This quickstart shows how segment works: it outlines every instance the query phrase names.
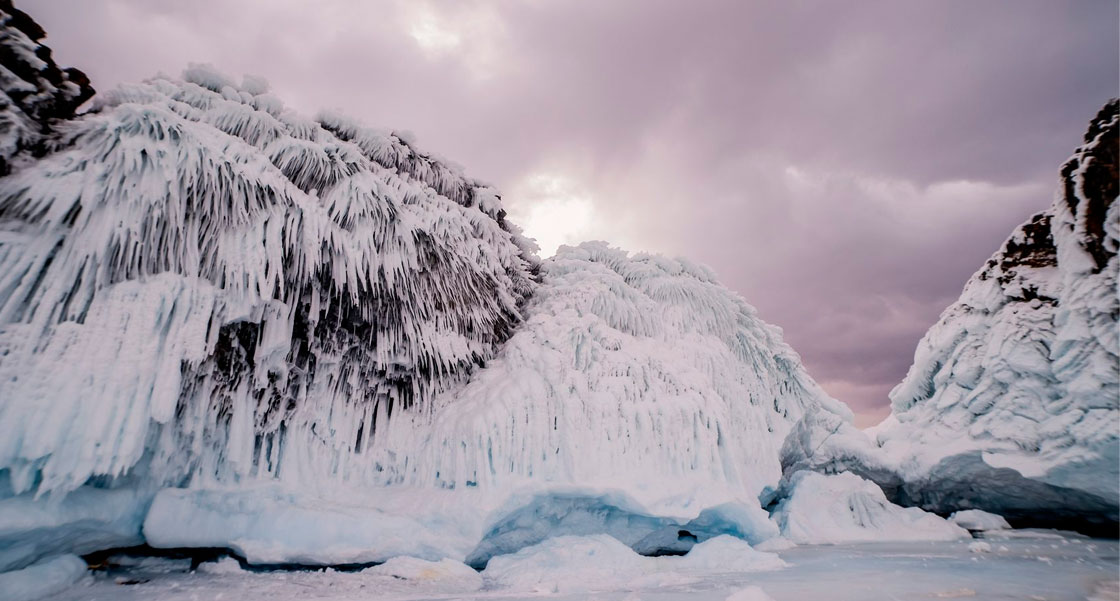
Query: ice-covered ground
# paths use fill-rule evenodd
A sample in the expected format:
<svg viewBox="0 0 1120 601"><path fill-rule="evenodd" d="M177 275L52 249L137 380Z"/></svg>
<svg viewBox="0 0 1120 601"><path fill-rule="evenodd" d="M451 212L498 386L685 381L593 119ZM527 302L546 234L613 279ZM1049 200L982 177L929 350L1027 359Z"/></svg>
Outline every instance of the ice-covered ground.
<svg viewBox="0 0 1120 601"><path fill-rule="evenodd" d="M519 578L490 578L485 570L478 579L456 562L395 561L361 572L251 572L243 570L231 559L205 564L192 573L187 560L148 559L130 566L99 572L50 600L54 601L223 599L283 601L289 599L485 599L720 600L731 598L766 599L759 591L775 601L941 599L945 598L1053 600L1120 599L1117 577L1118 543L1052 531L1014 531L988 532L985 547L972 540L799 546L778 552L788 567L763 571L719 571L709 562L686 561L687 556L654 558L622 557L626 547L603 544L600 537L573 538L573 552L556 554L564 561L539 562L522 552ZM565 586L539 585L558 575ZM589 559L578 548L608 554ZM581 563L612 569L577 569Z"/></svg>

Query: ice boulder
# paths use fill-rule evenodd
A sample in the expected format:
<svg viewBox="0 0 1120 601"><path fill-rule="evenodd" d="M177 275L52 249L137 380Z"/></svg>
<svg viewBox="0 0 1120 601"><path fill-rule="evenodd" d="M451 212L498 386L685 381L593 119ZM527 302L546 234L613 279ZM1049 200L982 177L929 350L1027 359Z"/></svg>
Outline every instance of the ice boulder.
<svg viewBox="0 0 1120 601"><path fill-rule="evenodd" d="M619 586L651 573L656 569L653 560L640 556L629 547L610 536L601 534L590 536L564 536L550 539L512 554L493 557L482 575L489 586L516 590L542 592L583 592Z"/></svg>
<svg viewBox="0 0 1120 601"><path fill-rule="evenodd" d="M788 496L779 502L774 514L783 536L796 543L813 544L830 544L854 542L932 540L952 540L970 538L968 531L940 517L917 508L903 508L889 502L880 488L873 483L848 472L832 475L803 471L791 477Z"/></svg>
<svg viewBox="0 0 1120 601"><path fill-rule="evenodd" d="M81 580L87 573L87 563L75 555L69 554L46 559L22 569L8 572L0 573L0 597L6 601L33 601L63 591Z"/></svg>
<svg viewBox="0 0 1120 601"><path fill-rule="evenodd" d="M957 525L970 531L987 531L1008 529L1012 526L1001 516L980 510L964 510L955 512L949 517L949 521Z"/></svg>

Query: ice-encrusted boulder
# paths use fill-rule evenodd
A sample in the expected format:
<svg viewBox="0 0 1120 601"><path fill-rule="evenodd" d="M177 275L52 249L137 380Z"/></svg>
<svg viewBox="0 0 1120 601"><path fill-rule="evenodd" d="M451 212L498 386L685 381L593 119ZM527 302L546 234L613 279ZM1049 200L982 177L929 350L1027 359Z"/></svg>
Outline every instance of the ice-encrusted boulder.
<svg viewBox="0 0 1120 601"><path fill-rule="evenodd" d="M780 501L773 514L781 530L782 536L795 543L816 544L925 540L952 540L969 538L969 533L964 529L936 515L914 507L904 508L890 503L877 485L848 472L830 475L801 470L790 479L787 496Z"/></svg>
<svg viewBox="0 0 1120 601"><path fill-rule="evenodd" d="M1120 500L1120 294L1117 289L1120 237L1118 102L1113 99L1093 118L1082 145L1061 169L1059 188L1052 206L1023 224L967 283L959 300L946 310L921 341L906 379L891 392L892 414L868 436L828 413L810 414L799 423L783 447L782 460L787 476L803 468L829 473L848 470L877 482L893 501L944 513L973 508L990 510L1021 524L1103 530L1114 536Z"/></svg>

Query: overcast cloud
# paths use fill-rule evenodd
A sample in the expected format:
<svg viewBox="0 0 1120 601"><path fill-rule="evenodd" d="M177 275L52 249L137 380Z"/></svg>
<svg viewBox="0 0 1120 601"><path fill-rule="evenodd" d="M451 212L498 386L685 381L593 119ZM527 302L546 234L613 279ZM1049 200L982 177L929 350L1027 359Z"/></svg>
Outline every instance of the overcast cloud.
<svg viewBox="0 0 1120 601"><path fill-rule="evenodd" d="M853 406L864 426L886 415L889 389L904 376L919 338L1014 227L1051 202L1059 164L1074 150L1090 117L1118 89L1118 8L1115 0L1053 1L806 2L622 1L388 2L268 0L28 0L16 3L44 25L59 64L83 68L100 90L162 72L178 74L188 62L208 62L234 76L249 72L269 79L277 95L306 114L335 107L368 123L414 131L423 147L450 158L503 190L512 214L551 251L556 244L598 237L629 249L679 254L710 265L768 321L782 327L813 375L829 392Z"/></svg>

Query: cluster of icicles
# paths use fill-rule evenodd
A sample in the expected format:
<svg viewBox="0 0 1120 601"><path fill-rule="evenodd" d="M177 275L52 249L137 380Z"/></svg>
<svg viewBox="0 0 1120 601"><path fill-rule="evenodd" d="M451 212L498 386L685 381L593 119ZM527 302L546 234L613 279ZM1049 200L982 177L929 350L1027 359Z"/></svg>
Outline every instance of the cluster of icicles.
<svg viewBox="0 0 1120 601"><path fill-rule="evenodd" d="M159 78L109 92L90 113L59 126L49 155L0 180L0 425L0 469L8 468L14 492L70 490L96 477L112 479L139 473L161 484L271 477L301 469L348 479L352 464L374 469L359 456L378 445L381 428L396 412L423 413L435 393L456 385L510 336L533 289L538 265L534 245L505 220L497 192L418 150L404 136L363 128L334 114L311 121L285 109L261 81L249 77L239 86L206 67L193 66L178 80Z"/></svg>

